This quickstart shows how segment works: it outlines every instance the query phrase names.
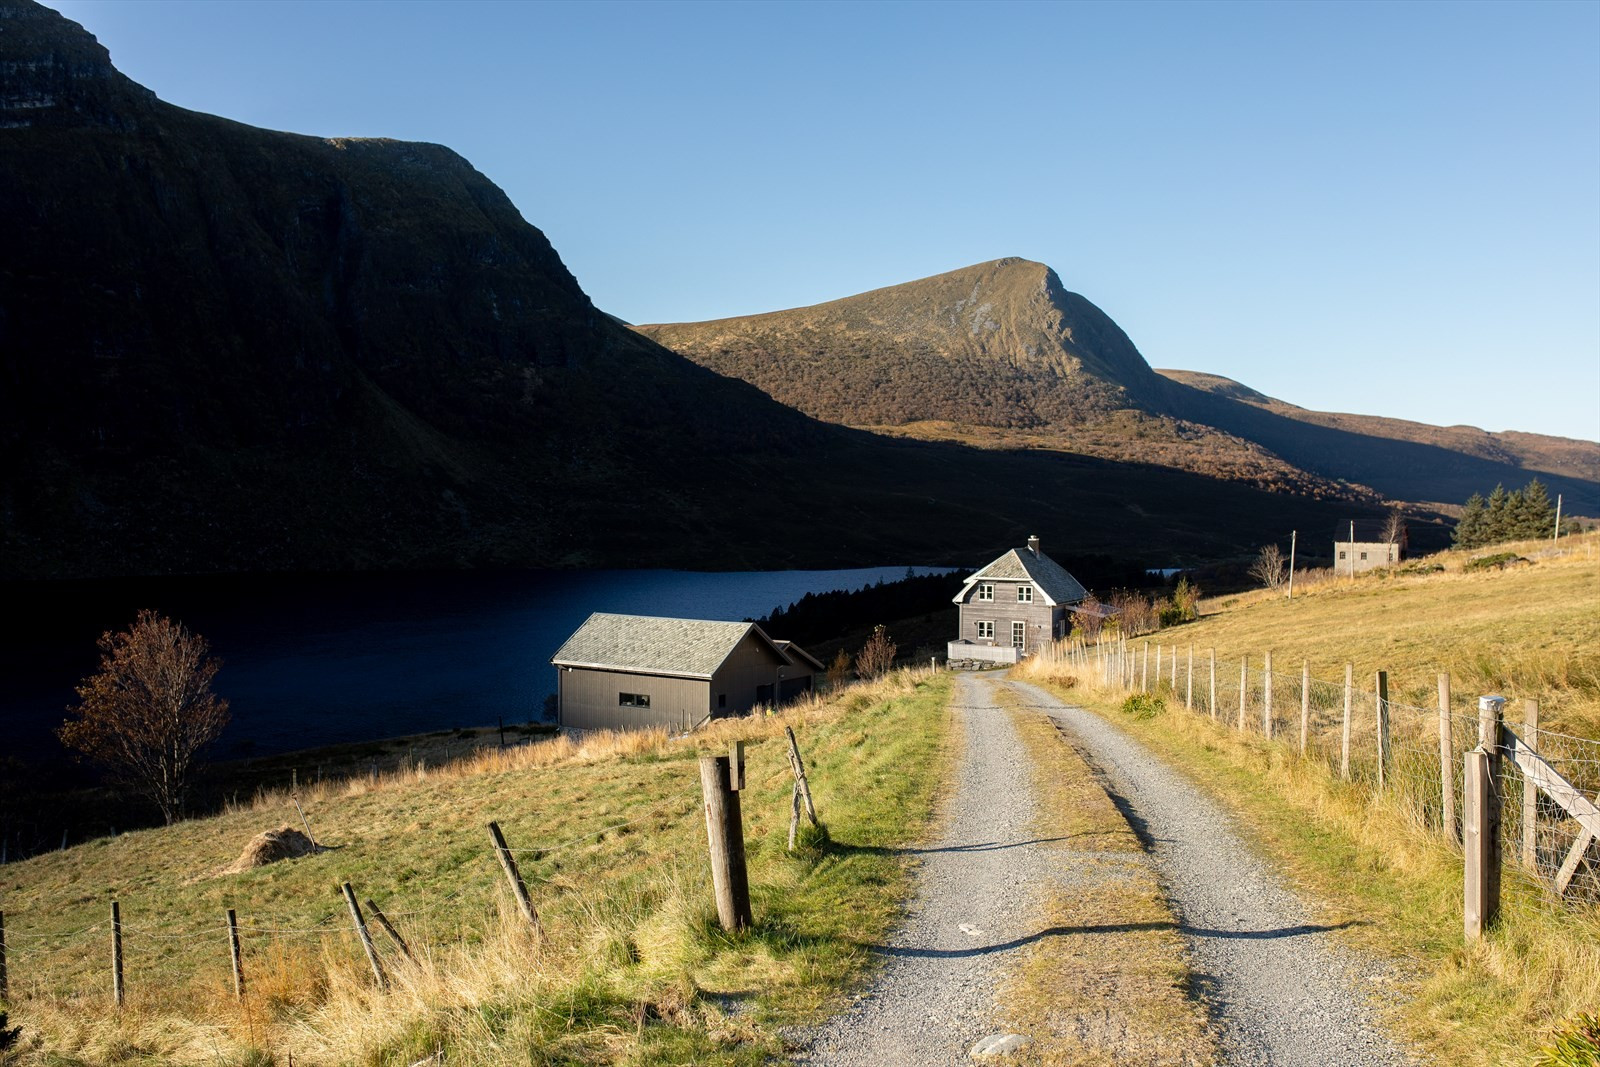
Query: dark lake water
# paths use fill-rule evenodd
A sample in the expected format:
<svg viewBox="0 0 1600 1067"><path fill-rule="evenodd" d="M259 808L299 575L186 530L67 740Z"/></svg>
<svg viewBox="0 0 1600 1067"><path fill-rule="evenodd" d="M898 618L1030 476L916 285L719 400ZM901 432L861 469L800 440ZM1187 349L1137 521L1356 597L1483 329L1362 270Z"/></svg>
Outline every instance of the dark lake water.
<svg viewBox="0 0 1600 1067"><path fill-rule="evenodd" d="M671 571L622 571L406 574L184 579L21 585L4 590L15 632L0 648L0 736L6 749L29 760L53 758L61 752L51 733L74 698L73 685L98 665L94 641L103 630L125 628L145 606L179 619L210 642L213 653L224 661L213 688L230 701L233 717L216 753L224 758L443 729L538 720L556 679L548 658L591 611L727 620L759 617L808 593L853 588L906 576L903 566L847 570L714 573Z"/></svg>

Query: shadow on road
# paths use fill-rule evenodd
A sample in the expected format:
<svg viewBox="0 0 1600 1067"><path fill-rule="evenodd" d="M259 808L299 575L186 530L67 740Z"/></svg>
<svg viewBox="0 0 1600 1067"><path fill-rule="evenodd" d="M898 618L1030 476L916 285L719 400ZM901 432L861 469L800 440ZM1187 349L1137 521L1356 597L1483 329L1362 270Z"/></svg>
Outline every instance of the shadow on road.
<svg viewBox="0 0 1600 1067"><path fill-rule="evenodd" d="M1332 925L1306 924L1263 930L1222 930L1193 926L1167 920L1154 922L1052 927L1033 934L993 944L960 949L941 949L871 945L871 951L884 956L895 957L937 959L956 959L976 957L1011 951L1050 938L1077 934L1118 933L1160 930L1174 930L1189 937L1227 939L1264 940L1297 937L1368 925L1365 920L1352 920Z"/></svg>

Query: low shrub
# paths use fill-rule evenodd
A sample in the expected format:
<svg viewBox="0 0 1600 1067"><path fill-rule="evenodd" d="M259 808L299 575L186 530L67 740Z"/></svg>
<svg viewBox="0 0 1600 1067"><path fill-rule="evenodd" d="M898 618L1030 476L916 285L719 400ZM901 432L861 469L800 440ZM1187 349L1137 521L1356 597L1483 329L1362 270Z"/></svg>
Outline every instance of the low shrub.
<svg viewBox="0 0 1600 1067"><path fill-rule="evenodd" d="M1600 1067L1600 1015L1581 1013L1557 1027L1553 1041L1540 1049L1536 1067Z"/></svg>
<svg viewBox="0 0 1600 1067"><path fill-rule="evenodd" d="M1506 551L1471 559L1464 564L1463 571L1468 572L1491 569L1502 569L1514 563L1527 561L1514 552Z"/></svg>
<svg viewBox="0 0 1600 1067"><path fill-rule="evenodd" d="M1163 699L1150 694L1133 694L1124 700L1121 705L1121 711L1133 718L1142 720L1153 718L1164 713L1166 709Z"/></svg>

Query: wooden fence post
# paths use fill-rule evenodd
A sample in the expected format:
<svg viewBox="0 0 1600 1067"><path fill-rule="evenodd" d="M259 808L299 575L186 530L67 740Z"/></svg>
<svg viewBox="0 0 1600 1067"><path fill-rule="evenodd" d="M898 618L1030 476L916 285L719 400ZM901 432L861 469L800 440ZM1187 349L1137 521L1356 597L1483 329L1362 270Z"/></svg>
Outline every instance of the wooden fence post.
<svg viewBox="0 0 1600 1067"><path fill-rule="evenodd" d="M1174 644L1171 654L1170 683L1175 699L1177 691L1178 669L1178 646Z"/></svg>
<svg viewBox="0 0 1600 1067"><path fill-rule="evenodd" d="M1273 702L1273 687L1272 652L1265 652L1263 673L1264 687L1263 712L1263 735L1270 740L1273 735L1272 706Z"/></svg>
<svg viewBox="0 0 1600 1067"><path fill-rule="evenodd" d="M1349 766L1353 701L1353 663L1347 663L1345 675L1341 753L1341 780L1349 780Z"/></svg>
<svg viewBox="0 0 1600 1067"><path fill-rule="evenodd" d="M236 910L230 907L226 912L232 968L236 1000L243 1001L245 994L245 982L242 966L242 956L238 930Z"/></svg>
<svg viewBox="0 0 1600 1067"><path fill-rule="evenodd" d="M364 920L351 883L347 881L343 883L341 889L348 906L357 933L374 974L377 986L381 990L387 989L387 980L370 934Z"/></svg>
<svg viewBox="0 0 1600 1067"><path fill-rule="evenodd" d="M1299 746L1300 756L1305 757L1308 750L1309 720L1310 714L1310 685L1309 660L1303 660L1301 695L1300 741Z"/></svg>
<svg viewBox="0 0 1600 1067"><path fill-rule="evenodd" d="M1450 710L1451 696L1450 677L1448 673L1439 673L1438 679L1439 723L1439 746L1441 766L1441 828L1452 843L1459 840L1456 821L1453 742L1452 723Z"/></svg>
<svg viewBox="0 0 1600 1067"><path fill-rule="evenodd" d="M119 1009L124 1006L125 998L123 963L122 930L119 901L113 900L111 904L112 960L114 1002Z"/></svg>
<svg viewBox="0 0 1600 1067"><path fill-rule="evenodd" d="M387 918L374 900L368 898L365 902L366 907L380 927L399 949L408 960L414 961L415 957L406 942Z"/></svg>
<svg viewBox="0 0 1600 1067"><path fill-rule="evenodd" d="M505 873L524 916L537 935L542 939L543 933L540 921L514 858L506 844L505 840L497 822L489 822L488 827L497 856Z"/></svg>
<svg viewBox="0 0 1600 1067"><path fill-rule="evenodd" d="M1529 775L1523 773L1522 824L1522 863L1531 870L1537 870L1537 786ZM1529 699L1524 701L1524 739L1530 748L1537 752L1537 744L1539 717L1539 705L1537 700Z"/></svg>
<svg viewBox="0 0 1600 1067"><path fill-rule="evenodd" d="M1242 657L1241 662L1239 702L1237 728L1241 733L1245 728L1248 684L1247 663L1247 657Z"/></svg>
<svg viewBox="0 0 1600 1067"><path fill-rule="evenodd" d="M8 994L8 979L4 916L4 911L0 909L0 999L5 999Z"/></svg>
<svg viewBox="0 0 1600 1067"><path fill-rule="evenodd" d="M1141 673L1141 692L1148 692L1149 660L1149 642L1145 641L1143 648L1143 661Z"/></svg>
<svg viewBox="0 0 1600 1067"><path fill-rule="evenodd" d="M1157 642L1156 649L1155 678L1155 686L1158 691L1161 683L1163 655L1164 646Z"/></svg>
<svg viewBox="0 0 1600 1067"><path fill-rule="evenodd" d="M1216 678L1216 651L1213 646L1209 651L1209 662L1210 666L1209 681L1209 711L1211 719L1215 722L1218 718Z"/></svg>
<svg viewBox="0 0 1600 1067"><path fill-rule="evenodd" d="M820 827L802 758L792 727L786 726L785 731L789 748L789 755L792 771L804 802L805 811L813 826Z"/></svg>
<svg viewBox="0 0 1600 1067"><path fill-rule="evenodd" d="M1377 734L1377 748L1378 788L1381 792L1386 787L1388 766L1390 754L1390 716L1387 672L1380 670L1375 673L1375 703Z"/></svg>
<svg viewBox="0 0 1600 1067"><path fill-rule="evenodd" d="M737 932L753 924L750 904L739 794L730 788L728 757L702 756L699 763L714 887L719 919L725 931Z"/></svg>
<svg viewBox="0 0 1600 1067"><path fill-rule="evenodd" d="M1492 891L1490 873L1497 864L1494 847L1499 837L1492 820L1493 788L1488 754L1481 745L1466 754L1463 771L1464 802L1463 823L1464 869L1464 939L1469 942L1480 938L1493 920L1498 907L1497 895Z"/></svg>
<svg viewBox="0 0 1600 1067"><path fill-rule="evenodd" d="M1480 746L1487 754L1488 789L1484 795L1490 824L1489 845L1493 862L1487 868L1488 897L1493 906L1485 922L1492 921L1493 914L1498 908L1503 857L1502 832L1503 804L1501 795L1502 757L1501 729L1503 724L1504 698L1497 696L1485 696L1479 698L1479 718Z"/></svg>
<svg viewBox="0 0 1600 1067"><path fill-rule="evenodd" d="M1193 711L1194 657L1194 647L1192 642L1188 648L1186 668L1185 707L1187 711Z"/></svg>

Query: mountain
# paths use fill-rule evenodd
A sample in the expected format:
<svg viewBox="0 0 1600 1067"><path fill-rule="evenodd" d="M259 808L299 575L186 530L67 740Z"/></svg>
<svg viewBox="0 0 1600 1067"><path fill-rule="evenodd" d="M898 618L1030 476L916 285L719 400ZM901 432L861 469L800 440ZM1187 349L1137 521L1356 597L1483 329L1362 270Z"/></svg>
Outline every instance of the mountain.
<svg viewBox="0 0 1600 1067"><path fill-rule="evenodd" d="M1057 546L1165 561L1236 553L1291 525L1333 527L1352 507L1116 457L890 438L828 424L778 403L744 381L699 366L596 309L546 239L492 182L447 147L376 139L311 137L259 129L168 105L122 75L87 30L30 0L0 0L0 400L0 578L472 566L830 566L894 561L971 564L1036 532ZM1018 318L1008 334L997 307L970 306L969 358L997 358L1000 335L1062 352L1056 372L1077 375L1096 395L1084 410L1103 411L1166 389L1109 322L1068 300L1080 319Z"/></svg>
<svg viewBox="0 0 1600 1067"><path fill-rule="evenodd" d="M725 375L742 378L786 404L830 422L933 440L958 440L990 447L1051 448L1128 462L1143 462L1304 494L1455 504L1500 482L1518 486L1537 475L1578 508L1600 514L1600 444L1529 434L1493 434L1467 427L1444 428L1400 420L1313 412L1274 400L1231 380L1194 372L1153 370L1124 332L1088 299L1065 288L1053 270L1037 262L1007 258L810 307L707 322L643 325L636 330Z"/></svg>

